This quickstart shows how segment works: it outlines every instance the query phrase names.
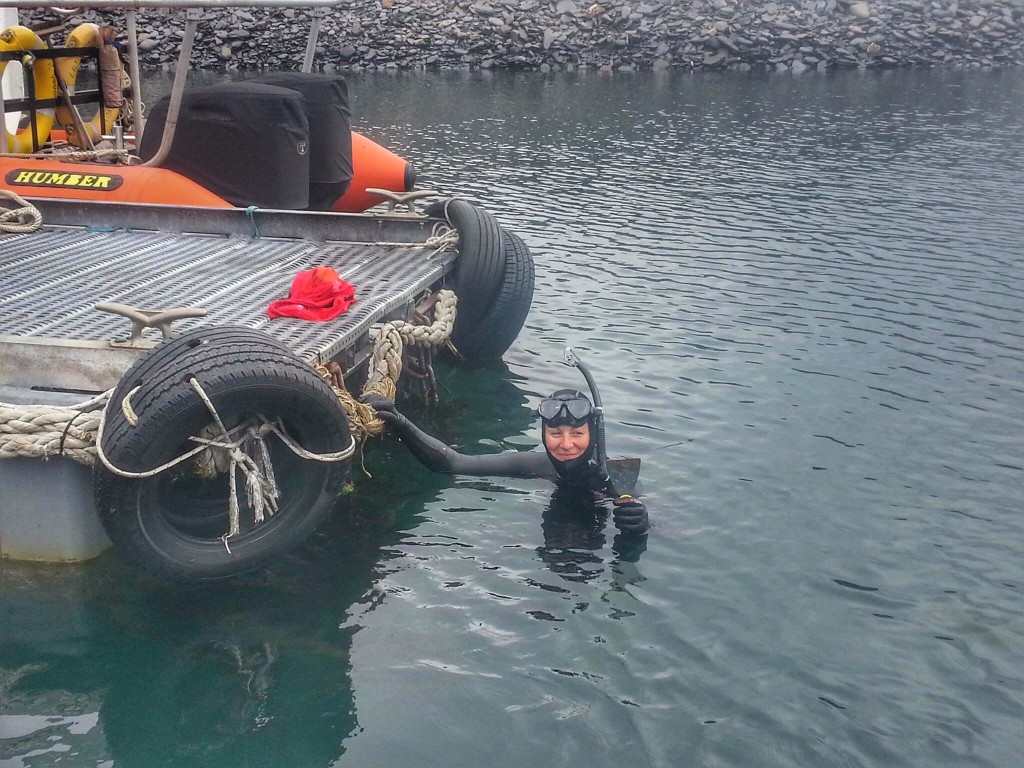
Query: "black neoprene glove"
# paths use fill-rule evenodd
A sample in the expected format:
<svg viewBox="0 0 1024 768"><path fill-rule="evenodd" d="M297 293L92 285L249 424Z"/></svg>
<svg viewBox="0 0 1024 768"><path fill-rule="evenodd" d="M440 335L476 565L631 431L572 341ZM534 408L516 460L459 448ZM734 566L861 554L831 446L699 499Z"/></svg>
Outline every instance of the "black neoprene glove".
<svg viewBox="0 0 1024 768"><path fill-rule="evenodd" d="M645 506L640 500L628 495L624 495L613 500L613 522L617 529L624 534L639 535L645 534L649 528L649 517Z"/></svg>
<svg viewBox="0 0 1024 768"><path fill-rule="evenodd" d="M386 423L393 426L397 426L401 424L404 418L397 410L393 401L386 397L379 394L371 393L365 395L360 398L360 402L369 405L375 409L379 417Z"/></svg>

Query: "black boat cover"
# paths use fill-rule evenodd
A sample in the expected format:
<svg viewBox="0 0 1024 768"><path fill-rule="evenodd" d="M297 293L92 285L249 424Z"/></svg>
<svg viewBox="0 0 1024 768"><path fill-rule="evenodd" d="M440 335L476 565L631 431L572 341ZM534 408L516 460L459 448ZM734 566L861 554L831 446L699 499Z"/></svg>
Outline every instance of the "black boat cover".
<svg viewBox="0 0 1024 768"><path fill-rule="evenodd" d="M233 82L191 89L184 94L173 143L168 157L162 166L186 176L239 207L255 206L284 209L306 209L309 203L310 161L310 136L304 96L296 90L256 82ZM150 112L139 155L145 160L155 155L159 147L169 104L169 96L156 104Z"/></svg>
<svg viewBox="0 0 1024 768"><path fill-rule="evenodd" d="M304 96L310 135L310 209L327 210L333 202L345 192L353 176L350 112L347 85L342 77L328 74L296 72L292 71L263 74L247 80L295 90Z"/></svg>

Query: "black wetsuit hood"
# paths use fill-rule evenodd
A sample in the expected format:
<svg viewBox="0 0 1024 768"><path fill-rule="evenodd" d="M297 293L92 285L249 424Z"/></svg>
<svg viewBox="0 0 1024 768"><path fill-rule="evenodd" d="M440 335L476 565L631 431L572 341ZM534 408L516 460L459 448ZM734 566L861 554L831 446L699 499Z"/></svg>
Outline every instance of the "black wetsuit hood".
<svg viewBox="0 0 1024 768"><path fill-rule="evenodd" d="M595 485L595 481L600 473L594 460L597 442L596 435L596 419L591 405L587 415L581 418L573 418L567 408L562 408L553 418L544 418L542 413L541 443L557 474L557 480L560 485ZM586 450L578 457L564 461L557 460L548 449L544 433L546 427L556 427L565 426L578 427L584 424L588 425L590 437ZM563 389L555 392L545 400L582 400L590 403L589 398L579 391L571 389Z"/></svg>

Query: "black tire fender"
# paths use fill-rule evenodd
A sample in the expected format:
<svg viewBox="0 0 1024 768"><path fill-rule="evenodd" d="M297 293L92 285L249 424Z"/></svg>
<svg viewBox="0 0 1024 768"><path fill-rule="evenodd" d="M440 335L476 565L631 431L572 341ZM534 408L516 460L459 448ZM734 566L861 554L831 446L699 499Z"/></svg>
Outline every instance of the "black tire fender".
<svg viewBox="0 0 1024 768"><path fill-rule="evenodd" d="M458 298L458 306L455 328L471 328L481 320L501 286L505 260L501 228L496 219L488 212L462 199L454 198L428 206L426 210L428 215L445 217L459 233L459 255L454 272L453 287Z"/></svg>
<svg viewBox="0 0 1024 768"><path fill-rule="evenodd" d="M147 472L195 447L189 438L214 421L210 413L189 382L194 377L199 382L229 429L252 418L280 421L292 440L313 453L337 453L350 445L347 419L329 385L307 365L268 335L247 328L199 328L162 343L127 372L113 392L102 434L103 453L115 466L129 472ZM300 459L274 435L265 437L280 492L277 513L256 526L245 498L244 478L239 474L238 493L242 531L225 542L222 538L227 531L227 478L203 481L188 474L186 464L149 478L124 478L98 464L94 476L94 495L101 522L118 551L143 570L162 579L181 582L198 582L227 578L249 570L305 541L328 516L344 484L349 462L323 462ZM119 404L131 392L130 406L138 418L134 425L127 420Z"/></svg>
<svg viewBox="0 0 1024 768"><path fill-rule="evenodd" d="M525 322L532 304L535 281L535 265L531 254L525 242L515 233L503 229L504 272L500 289L481 321L470 329L456 327L457 333L453 333L453 342L463 357L471 361L487 361L498 360L515 341Z"/></svg>

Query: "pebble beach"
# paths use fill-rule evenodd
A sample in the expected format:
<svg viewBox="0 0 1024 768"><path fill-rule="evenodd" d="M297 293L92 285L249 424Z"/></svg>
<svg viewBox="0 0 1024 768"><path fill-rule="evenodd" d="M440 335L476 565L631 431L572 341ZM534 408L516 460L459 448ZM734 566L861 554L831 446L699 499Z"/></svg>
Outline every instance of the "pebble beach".
<svg viewBox="0 0 1024 768"><path fill-rule="evenodd" d="M997 67L1024 63L1024 0L890 0L886 2L849 2L845 0L685 0L668 2L497 0L356 0L324 11L314 66L317 71L446 70L602 71L606 72L723 70L804 72L810 70L894 68L912 66ZM294 9L255 10L230 8L204 12L191 62L196 69L298 69L304 56L310 11ZM147 69L173 69L185 22L181 13L139 12L142 66ZM113 18L117 15L84 13L70 22ZM46 12L37 12L30 22L46 23Z"/></svg>

